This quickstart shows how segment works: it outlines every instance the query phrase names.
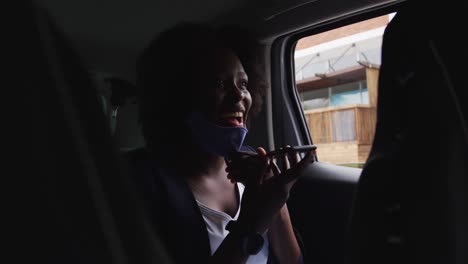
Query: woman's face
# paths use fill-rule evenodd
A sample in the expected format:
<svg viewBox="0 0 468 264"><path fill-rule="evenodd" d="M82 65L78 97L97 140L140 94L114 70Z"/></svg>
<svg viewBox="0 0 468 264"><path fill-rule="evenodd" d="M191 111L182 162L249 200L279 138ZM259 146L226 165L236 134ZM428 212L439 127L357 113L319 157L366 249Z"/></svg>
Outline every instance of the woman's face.
<svg viewBox="0 0 468 264"><path fill-rule="evenodd" d="M224 48L218 48L213 54L204 64L208 66L202 68L200 72L202 83L199 95L200 109L210 121L218 125L226 127L232 127L241 126L245 127L248 113L252 103L252 99L248 89L248 77L237 55L231 50Z"/></svg>

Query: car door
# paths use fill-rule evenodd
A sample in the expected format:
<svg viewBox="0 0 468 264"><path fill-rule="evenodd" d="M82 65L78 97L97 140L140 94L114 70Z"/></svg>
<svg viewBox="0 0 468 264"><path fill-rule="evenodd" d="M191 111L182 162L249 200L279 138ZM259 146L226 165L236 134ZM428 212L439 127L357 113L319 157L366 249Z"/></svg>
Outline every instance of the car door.
<svg viewBox="0 0 468 264"><path fill-rule="evenodd" d="M379 69L381 41L385 27L394 15L398 5L385 5L378 8L370 8L365 12L358 12L299 30L291 34L287 34L275 39L271 47L271 73L272 79L271 102L271 123L274 146L314 144L318 145L316 161L310 164L292 190L288 205L294 225L304 242L306 263L344 263L348 251L349 223L356 189L363 166L369 153L375 128L376 104L373 92L377 89L375 79ZM309 101L316 103L320 97L312 97L312 100L303 100L307 93L318 95L325 90L329 105L320 105L311 110L304 110ZM340 78L350 78L350 82L332 83ZM302 58L296 54L301 53L311 53ZM323 65L329 66L321 69L323 74L316 68ZM303 40L317 44L302 44ZM306 72L303 76L298 76L300 71ZM367 85L364 93L361 85ZM303 45L302 50L298 50L298 45ZM306 39L317 35L316 39ZM355 102L355 98L359 98L360 102ZM369 99L363 100L363 95Z"/></svg>

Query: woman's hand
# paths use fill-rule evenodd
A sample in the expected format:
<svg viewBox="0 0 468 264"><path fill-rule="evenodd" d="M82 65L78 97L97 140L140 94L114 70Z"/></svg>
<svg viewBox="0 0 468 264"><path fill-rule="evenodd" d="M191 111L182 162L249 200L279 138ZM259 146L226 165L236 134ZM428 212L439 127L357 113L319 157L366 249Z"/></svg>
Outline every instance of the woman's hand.
<svg viewBox="0 0 468 264"><path fill-rule="evenodd" d="M266 157L266 151L262 148L258 148L257 153L251 152L239 152L229 160L227 169L230 180L242 182L246 187L243 195L239 220L239 225L249 229L248 231L263 233L269 226L271 222L288 199L290 190L304 169L313 159L312 151L307 154L301 161L298 153L291 151L287 152L283 157ZM282 162L282 171L276 163L275 158L280 158Z"/></svg>

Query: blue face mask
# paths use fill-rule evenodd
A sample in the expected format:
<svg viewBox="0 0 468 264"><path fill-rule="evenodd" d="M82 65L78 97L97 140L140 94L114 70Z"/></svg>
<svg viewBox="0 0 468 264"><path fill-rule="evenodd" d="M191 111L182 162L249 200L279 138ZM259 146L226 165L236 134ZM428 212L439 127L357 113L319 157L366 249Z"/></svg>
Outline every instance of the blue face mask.
<svg viewBox="0 0 468 264"><path fill-rule="evenodd" d="M248 131L245 127L222 127L210 122L199 112L191 112L186 120L194 139L202 148L210 153L220 156L226 157L233 152L239 150L243 143L245 137Z"/></svg>

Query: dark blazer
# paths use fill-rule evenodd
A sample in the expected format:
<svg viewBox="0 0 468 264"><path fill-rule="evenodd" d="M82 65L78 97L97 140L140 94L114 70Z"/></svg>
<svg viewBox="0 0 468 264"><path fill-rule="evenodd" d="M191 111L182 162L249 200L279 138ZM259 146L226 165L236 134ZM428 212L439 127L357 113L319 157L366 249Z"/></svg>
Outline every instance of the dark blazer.
<svg viewBox="0 0 468 264"><path fill-rule="evenodd" d="M151 217L158 236L162 241L175 263L207 263L211 255L211 251L208 234L204 220L192 192L184 180L169 170L160 168L155 160L150 158L144 150L138 150L127 153L127 158L130 163L130 168L138 190L141 194L147 206L148 212ZM273 264L277 262L270 248L268 263ZM296 234L302 248L302 243Z"/></svg>
<svg viewBox="0 0 468 264"><path fill-rule="evenodd" d="M209 239L205 224L198 206L192 193L184 179L175 175L169 171L158 168L156 161L151 159L144 150L138 150L128 154L132 176L135 181L138 191L141 193L158 236L162 241L175 263L207 263L211 253Z"/></svg>

